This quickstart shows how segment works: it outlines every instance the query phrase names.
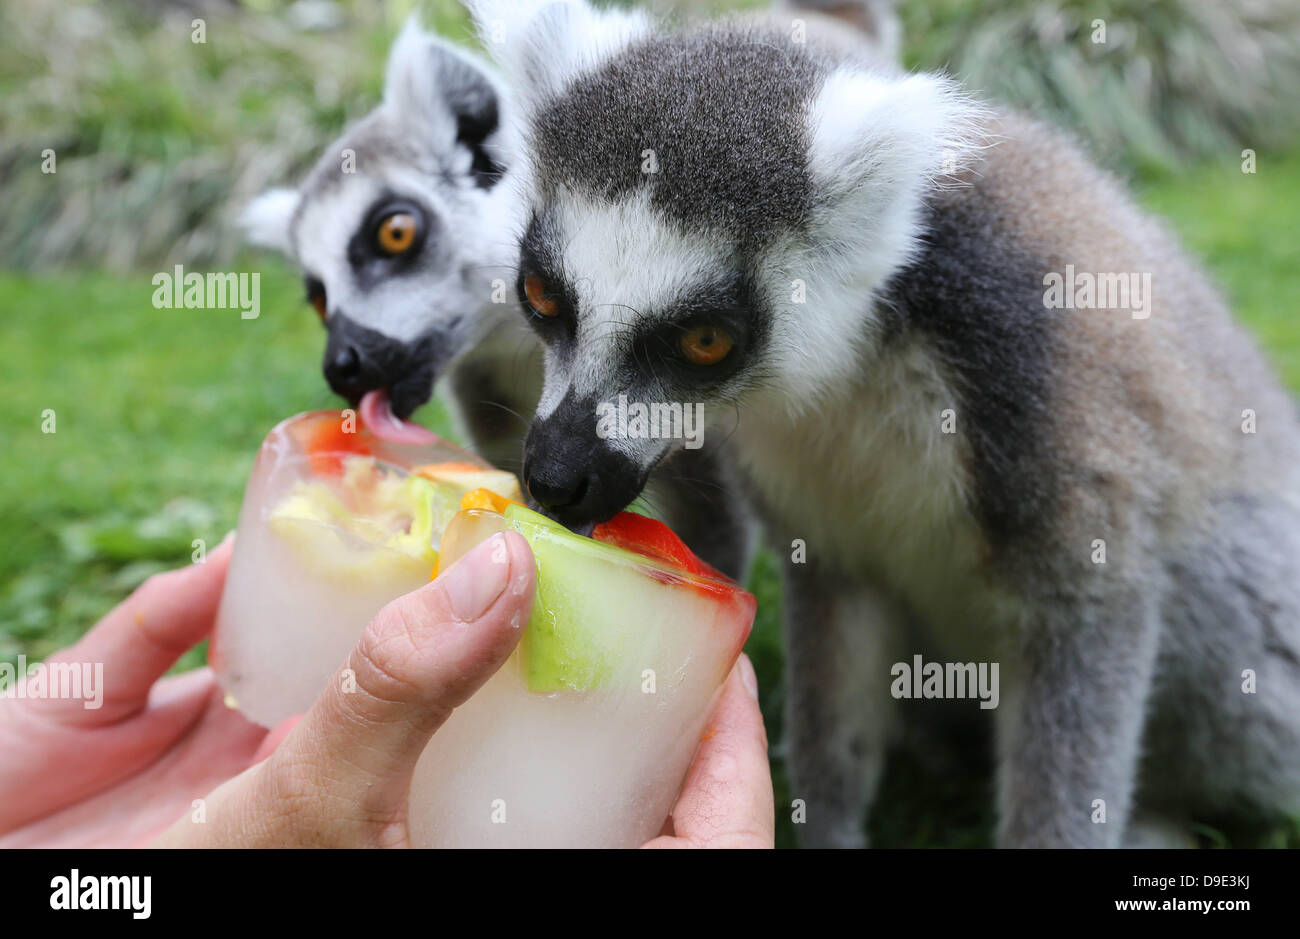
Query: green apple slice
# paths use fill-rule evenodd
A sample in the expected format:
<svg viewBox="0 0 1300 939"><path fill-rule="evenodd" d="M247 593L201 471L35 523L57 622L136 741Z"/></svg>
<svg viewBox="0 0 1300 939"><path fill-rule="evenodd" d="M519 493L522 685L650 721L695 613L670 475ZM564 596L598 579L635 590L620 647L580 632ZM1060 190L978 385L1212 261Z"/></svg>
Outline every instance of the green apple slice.
<svg viewBox="0 0 1300 939"><path fill-rule="evenodd" d="M537 567L537 586L531 618L519 649L528 689L535 692L588 691L608 681L612 668L612 639L590 615L593 603L598 603L604 565L597 564L605 553L601 545L568 531L561 525L520 505L509 505L505 514L510 526L530 541Z"/></svg>

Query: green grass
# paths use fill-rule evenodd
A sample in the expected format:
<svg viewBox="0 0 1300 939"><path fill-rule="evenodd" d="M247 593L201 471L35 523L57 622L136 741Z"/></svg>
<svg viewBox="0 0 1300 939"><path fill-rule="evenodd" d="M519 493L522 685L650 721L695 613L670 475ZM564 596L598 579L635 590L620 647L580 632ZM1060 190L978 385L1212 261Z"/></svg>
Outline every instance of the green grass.
<svg viewBox="0 0 1300 939"><path fill-rule="evenodd" d="M1249 4L1195 0L921 0L899 2L905 41L904 58L909 65L927 69L942 67L991 100L1016 107L1072 129L1094 146L1097 157L1113 167L1147 166L1166 170L1225 157L1246 147L1280 149L1294 142L1300 126L1300 110L1294 90L1300 75L1300 16L1290 0L1263 0ZM1105 36L1097 32L1096 20L1105 23Z"/></svg>
<svg viewBox="0 0 1300 939"><path fill-rule="evenodd" d="M324 334L303 302L297 276L271 259L262 258L262 315L243 321L237 311L155 310L149 272L129 276L89 273L34 277L0 273L0 327L7 367L0 374L0 431L9 445L0 505L0 658L41 657L74 639L149 573L187 562L195 538L214 544L235 522L242 488L259 442L274 422L296 411L337 405L318 375ZM1300 290L1293 207L1300 202L1299 153L1283 158L1261 157L1258 174L1243 177L1236 164L1202 167L1182 177L1148 182L1141 191L1144 202L1164 214L1219 277L1243 319L1256 331L1293 388L1300 388ZM871 835L880 845L947 846L988 843L991 814L986 784L934 777L920 766L898 760L887 774ZM781 741L780 589L770 557L757 562L750 584L760 599L759 617L748 648L757 666L771 739ZM775 759L780 844L793 843L788 784ZM444 410L435 402L417 416L440 432L449 433ZM56 433L41 433L44 411L55 413Z"/></svg>
<svg viewBox="0 0 1300 939"><path fill-rule="evenodd" d="M0 549L0 657L43 656L72 639L150 572L187 561L195 538L213 545L234 525L242 489L260 440L276 421L299 410L338 405L319 376L324 332L303 303L298 276L274 264L261 276L262 315L245 321L237 311L154 309L149 273L127 276L85 273L35 278L0 274L1 333L7 361L0 386L10 403L0 418L0 428L11 443L0 506L4 536ZM441 408L429 406L420 418L446 431ZM54 412L55 433L42 433L43 414Z"/></svg>

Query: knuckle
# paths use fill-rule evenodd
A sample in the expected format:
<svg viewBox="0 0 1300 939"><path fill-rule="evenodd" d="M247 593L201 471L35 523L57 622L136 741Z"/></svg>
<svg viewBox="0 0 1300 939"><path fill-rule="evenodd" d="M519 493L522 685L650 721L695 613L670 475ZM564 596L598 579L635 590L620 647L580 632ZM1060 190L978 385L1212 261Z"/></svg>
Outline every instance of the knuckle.
<svg viewBox="0 0 1300 939"><path fill-rule="evenodd" d="M365 631L356 646L350 659L359 691L384 702L399 702L408 700L421 694L416 661L421 651L412 634L410 622L401 605L390 605L380 612Z"/></svg>
<svg viewBox="0 0 1300 939"><path fill-rule="evenodd" d="M332 787L331 777L319 767L292 760L284 760L276 763L266 775L258 802L273 807L269 813L273 820L267 826L271 842L280 846L313 847L396 847L404 843L406 830L404 813L379 797L343 800Z"/></svg>

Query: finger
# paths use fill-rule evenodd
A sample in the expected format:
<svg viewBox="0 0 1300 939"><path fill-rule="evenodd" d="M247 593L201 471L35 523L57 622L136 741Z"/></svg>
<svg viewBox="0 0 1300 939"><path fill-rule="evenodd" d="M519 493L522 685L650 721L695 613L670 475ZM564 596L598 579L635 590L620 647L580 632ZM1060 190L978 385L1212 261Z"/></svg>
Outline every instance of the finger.
<svg viewBox="0 0 1300 939"><path fill-rule="evenodd" d="M97 708L86 709L82 700L45 699L43 703L49 715L78 726L96 726L116 722L144 708L152 685L184 654L212 630L233 546L233 532L199 562L149 578L74 645L54 654L46 662L76 663L102 674L102 700Z"/></svg>
<svg viewBox="0 0 1300 939"><path fill-rule="evenodd" d="M23 759L0 760L0 792L21 793L23 798L0 799L0 832L77 803L114 787L159 760L200 720L215 685L211 672L201 668L157 683L152 690L147 708L130 721L86 731L65 721L49 722L43 708L22 709L0 735L0 752L16 752L15 745L21 745Z"/></svg>
<svg viewBox="0 0 1300 939"><path fill-rule="evenodd" d="M259 763L271 755L287 737L292 730L300 723L304 715L300 714L287 718L270 731L262 741L252 760L253 763Z"/></svg>
<svg viewBox="0 0 1300 939"><path fill-rule="evenodd" d="M381 823L402 813L412 772L432 733L500 667L518 642L532 606L536 567L527 542L516 533L505 533L484 541L431 583L389 604L370 623L347 663L288 738L265 763L275 780L290 787L288 799L300 801L304 790L330 802L329 812L352 816L363 823Z"/></svg>
<svg viewBox="0 0 1300 939"><path fill-rule="evenodd" d="M672 821L677 845L684 841L701 847L774 847L774 799L767 750L767 740L757 696L757 684L752 665L743 653L728 678L673 812ZM651 842L650 846L668 846L663 838Z"/></svg>

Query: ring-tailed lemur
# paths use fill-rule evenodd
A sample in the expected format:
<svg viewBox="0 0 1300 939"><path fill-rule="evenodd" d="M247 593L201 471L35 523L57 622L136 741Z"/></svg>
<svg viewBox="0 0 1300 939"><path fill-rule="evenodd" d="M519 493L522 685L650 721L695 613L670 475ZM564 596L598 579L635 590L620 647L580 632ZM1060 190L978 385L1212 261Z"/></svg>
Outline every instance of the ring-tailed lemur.
<svg viewBox="0 0 1300 939"><path fill-rule="evenodd" d="M518 319L513 293L518 246L518 199L508 177L516 145L507 139L511 98L501 80L479 60L420 28L413 16L389 52L383 103L326 149L300 188L270 190L251 203L243 219L251 241L285 252L302 267L307 293L329 331L323 366L330 387L354 404L372 390L384 392L393 417L403 419L430 398L436 380L445 375L455 418L479 451L498 466L517 467L526 423L541 388L540 350L531 332ZM681 450L657 475L651 501L700 555L732 576L742 576L748 554L748 522L740 505L724 496L712 446ZM842 42L885 63L897 55L897 26L889 0L795 1L824 30L823 6L854 23Z"/></svg>
<svg viewBox="0 0 1300 939"><path fill-rule="evenodd" d="M1121 844L1137 809L1172 818L1265 818L1300 810L1300 433L1294 404L1210 284L1161 228L1066 138L1018 116L981 107L945 77L878 73L783 30L719 24L665 33L633 13L597 13L577 1L515 10L497 56L522 99L526 217L518 286L525 317L545 345L545 385L526 444L525 483L553 517L576 527L608 517L635 497L667 442L599 437L598 405L618 399L706 403L706 419L730 430L726 451L785 565L789 749L794 795L806 803L806 844L863 844L863 820L891 737L914 703L899 698L897 665L919 654L950 663L1000 663L1001 695L996 710L1000 845L1105 846ZM481 2L480 24L502 17L491 2Z"/></svg>

